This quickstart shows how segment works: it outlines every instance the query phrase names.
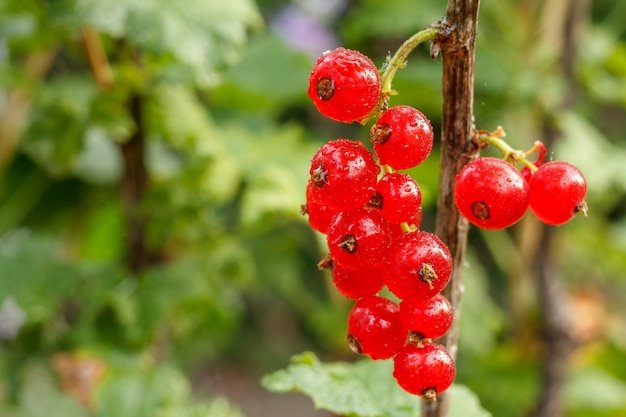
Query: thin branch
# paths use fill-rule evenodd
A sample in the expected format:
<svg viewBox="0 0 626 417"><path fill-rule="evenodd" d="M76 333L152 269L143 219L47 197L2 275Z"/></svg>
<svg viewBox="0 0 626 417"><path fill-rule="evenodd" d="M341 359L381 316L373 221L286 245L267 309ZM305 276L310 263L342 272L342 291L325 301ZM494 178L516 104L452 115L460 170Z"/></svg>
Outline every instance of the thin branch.
<svg viewBox="0 0 626 417"><path fill-rule="evenodd" d="M86 26L82 30L82 36L83 42L87 56L92 72L97 83L101 90L105 91L109 89L114 82L113 72L109 63L99 34L91 28Z"/></svg>
<svg viewBox="0 0 626 417"><path fill-rule="evenodd" d="M441 148L440 177L436 227L435 232L448 246L454 261L454 271L450 282L443 292L453 305L457 319L463 291L462 276L467 242L468 222L459 213L454 202L454 185L455 177L462 167L478 155L479 147L473 139L476 133L473 119L474 89L475 45L480 0L449 0L444 23L448 30L442 30L436 42L441 51L443 62L443 74L442 79L443 101ZM423 400L422 417L443 417L448 414L449 396L444 392L436 402ZM458 325L454 323L451 329L441 340L454 359L457 353Z"/></svg>

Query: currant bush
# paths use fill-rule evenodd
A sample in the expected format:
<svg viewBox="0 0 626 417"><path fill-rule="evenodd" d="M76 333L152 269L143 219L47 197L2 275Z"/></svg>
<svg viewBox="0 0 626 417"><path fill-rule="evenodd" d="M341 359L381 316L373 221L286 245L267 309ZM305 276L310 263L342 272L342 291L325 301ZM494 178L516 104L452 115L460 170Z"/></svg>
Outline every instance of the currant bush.
<svg viewBox="0 0 626 417"><path fill-rule="evenodd" d="M346 49L340 47L319 57L309 77L308 94L321 114L337 121L349 123L362 120L368 116L377 105L380 95L380 75L375 65L370 58L357 51Z"/></svg>

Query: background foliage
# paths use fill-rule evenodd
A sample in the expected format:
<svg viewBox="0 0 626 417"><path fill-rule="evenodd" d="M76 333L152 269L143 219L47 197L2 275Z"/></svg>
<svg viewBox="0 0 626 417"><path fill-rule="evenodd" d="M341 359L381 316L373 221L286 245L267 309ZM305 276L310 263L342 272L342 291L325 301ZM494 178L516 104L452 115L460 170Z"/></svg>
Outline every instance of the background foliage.
<svg viewBox="0 0 626 417"><path fill-rule="evenodd" d="M0 414L4 416L239 416L253 409L245 396L231 395L224 376L234 372L245 386L258 386L262 375L288 365L288 357L308 349L327 361L354 361L345 344L345 317L351 304L339 297L315 263L324 256L323 239L311 232L299 211L303 199L309 158L324 141L345 136L367 142L367 128L323 120L306 97L306 79L316 56L338 44L365 52L379 64L408 36L442 17L446 5L434 0L293 1L265 0L196 1L126 0L0 0ZM614 0L579 2L587 6L571 73L564 72L559 59L564 0L535 1L482 1L477 49L475 122L481 130L504 126L514 147L528 148L548 130L556 132L550 155L577 164L588 178L590 215L556 229L552 253L565 285L577 342L565 391L567 415L597 417L626 414L626 179L626 60L625 3ZM510 230L484 233L472 228L466 273L457 381L469 387L494 416L522 416L532 409L538 394L540 317L531 256L538 223L528 217ZM430 60L425 50L416 50L396 78L394 104L411 104L428 115L437 131L440 123L440 62ZM426 163L411 171L424 193L425 229L433 230L438 177L436 150ZM342 372L364 372L362 366L342 368ZM290 388L274 378L273 390ZM367 372L379 372L377 363Z"/></svg>

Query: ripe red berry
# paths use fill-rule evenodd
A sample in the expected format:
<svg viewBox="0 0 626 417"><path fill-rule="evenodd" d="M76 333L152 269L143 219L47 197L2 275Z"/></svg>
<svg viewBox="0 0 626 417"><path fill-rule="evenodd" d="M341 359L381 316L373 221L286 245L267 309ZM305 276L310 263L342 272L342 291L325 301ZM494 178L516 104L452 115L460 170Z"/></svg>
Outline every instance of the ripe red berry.
<svg viewBox="0 0 626 417"><path fill-rule="evenodd" d="M355 353L366 354L372 359L388 359L394 356L406 342L407 336L407 331L400 321L398 304L389 299L375 295L371 295L358 300L350 311L348 319L348 341L351 348Z"/></svg>
<svg viewBox="0 0 626 417"><path fill-rule="evenodd" d="M582 173L572 164L562 161L550 161L540 166L533 175L529 186L530 208L537 218L546 224L559 225L571 220L578 211L586 213L587 207L584 199L586 194L586 182Z"/></svg>
<svg viewBox="0 0 626 417"><path fill-rule="evenodd" d="M372 155L361 143L345 139L338 139L327 143L318 150L311 160L310 175L310 181L315 188L312 192L316 200L332 209L346 211L362 207L370 198L374 192L380 167L376 163Z"/></svg>
<svg viewBox="0 0 626 417"><path fill-rule="evenodd" d="M327 241L330 254L333 259L349 268L376 267L381 265L385 252L390 244L390 233L388 223L378 211L362 208L347 212L340 212L334 219L328 230Z"/></svg>
<svg viewBox="0 0 626 417"><path fill-rule="evenodd" d="M519 171L512 165L504 160L492 157L481 157L465 165L456 177L455 190L454 194L457 207L461 214L471 223L481 228L494 230L506 228L517 222L527 212L529 201L528 184Z"/></svg>
<svg viewBox="0 0 626 417"><path fill-rule="evenodd" d="M379 159L381 164L400 170L415 167L424 161L432 150L434 138L433 130L429 120L418 110L410 106L401 105L392 107L384 112L371 129L371 140L374 145L374 150Z"/></svg>
<svg viewBox="0 0 626 417"><path fill-rule="evenodd" d="M403 323L418 341L424 338L435 339L440 337L447 333L451 326L453 321L453 311L452 306L446 297L441 294L437 294L430 299L418 301L405 300L400 303L400 316Z"/></svg>
<svg viewBox="0 0 626 417"><path fill-rule="evenodd" d="M392 223L400 223L409 221L420 211L422 198L420 189L418 185L409 175L396 172L385 174L378 182L376 186L376 191L370 200L370 204L379 209L382 215Z"/></svg>
<svg viewBox="0 0 626 417"><path fill-rule="evenodd" d="M389 290L402 300L423 300L433 297L443 289L450 279L452 271L452 258L447 246L435 235L429 232L419 231L406 233L392 243L386 253L383 265L383 279Z"/></svg>
<svg viewBox="0 0 626 417"><path fill-rule="evenodd" d="M332 279L335 286L340 293L347 298L353 299L357 299L378 293L384 286L382 275L382 271L380 267L348 268L328 256L318 263L318 268L323 269L327 268L331 269Z"/></svg>
<svg viewBox="0 0 626 417"><path fill-rule="evenodd" d="M328 228L334 217L339 211L324 204L316 195L315 187L312 182L309 182L306 189L306 204L302 206L302 214L308 215L308 220L310 227L324 234L327 233Z"/></svg>
<svg viewBox="0 0 626 417"><path fill-rule="evenodd" d="M337 121L349 123L361 120L368 116L377 104L380 96L381 81L379 72L370 58L357 51L342 48L338 48L320 55L309 77L308 94L321 114Z"/></svg>
<svg viewBox="0 0 626 417"><path fill-rule="evenodd" d="M437 395L449 388L454 380L456 373L456 369L453 360L447 351L442 345L433 343L425 343L416 345L409 343L398 352L394 359L394 366L393 375L400 387L412 394L425 397L434 401Z"/></svg>

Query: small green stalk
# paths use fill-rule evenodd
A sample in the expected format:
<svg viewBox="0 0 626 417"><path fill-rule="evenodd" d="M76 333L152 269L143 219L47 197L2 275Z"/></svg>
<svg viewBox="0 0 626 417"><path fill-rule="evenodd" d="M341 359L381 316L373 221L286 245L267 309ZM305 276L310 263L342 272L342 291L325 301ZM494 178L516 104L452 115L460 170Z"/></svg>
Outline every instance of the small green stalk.
<svg viewBox="0 0 626 417"><path fill-rule="evenodd" d="M381 77L381 89L383 96L392 95L397 95L396 91L392 89L392 82L397 70L405 67L408 55L420 44L427 41L435 39L441 28L440 26L432 26L424 29L411 36L400 46L396 52L387 62L383 73Z"/></svg>
<svg viewBox="0 0 626 417"><path fill-rule="evenodd" d="M488 145L492 145L498 149L499 149L502 154L504 159L512 163L519 162L530 169L533 172L537 171L537 166L527 158L530 155L539 150L539 145L536 143L530 150L525 152L520 150L513 149L503 138L505 135L503 128L499 127L495 132L479 132L478 139L481 144Z"/></svg>

